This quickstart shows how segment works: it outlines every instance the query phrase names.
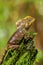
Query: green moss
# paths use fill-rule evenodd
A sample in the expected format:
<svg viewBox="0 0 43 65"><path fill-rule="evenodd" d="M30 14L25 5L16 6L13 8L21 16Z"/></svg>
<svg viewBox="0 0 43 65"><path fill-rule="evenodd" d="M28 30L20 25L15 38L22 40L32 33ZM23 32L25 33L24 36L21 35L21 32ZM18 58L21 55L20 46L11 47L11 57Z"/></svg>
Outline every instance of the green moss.
<svg viewBox="0 0 43 65"><path fill-rule="evenodd" d="M28 40L29 41L25 43L24 40L22 41L18 49L15 50L9 49L5 55L5 56L1 65L32 65L34 62L36 58L37 52L37 50L34 45L34 40L33 42L34 35L35 35L37 34L32 35L34 34L28 34L33 37L31 38L33 39L29 38ZM30 41L30 39L31 39L31 40Z"/></svg>

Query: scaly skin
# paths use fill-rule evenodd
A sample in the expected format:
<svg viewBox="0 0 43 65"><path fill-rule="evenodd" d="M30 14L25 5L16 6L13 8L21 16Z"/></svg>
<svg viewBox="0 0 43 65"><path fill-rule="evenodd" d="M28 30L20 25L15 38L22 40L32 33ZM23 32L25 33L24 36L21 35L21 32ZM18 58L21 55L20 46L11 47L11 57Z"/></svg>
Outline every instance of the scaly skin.
<svg viewBox="0 0 43 65"><path fill-rule="evenodd" d="M25 37L27 34L27 32L28 30L35 20L33 17L29 16L26 17L20 20L16 23L17 27L17 30L10 38L5 49L5 51L2 58L3 59L6 53L9 48L12 48L13 50L18 48L23 39L25 38L28 39ZM0 64L2 61L1 59L1 61Z"/></svg>
<svg viewBox="0 0 43 65"><path fill-rule="evenodd" d="M30 16L28 16L26 17L21 20L20 20L16 23L17 27L17 31L13 34L9 40L7 45L9 45L6 47L12 47L14 50L16 46L17 49L16 45L18 45L23 38L25 38L26 35L29 28L30 28L31 24L34 24L32 23L36 20L32 17Z"/></svg>

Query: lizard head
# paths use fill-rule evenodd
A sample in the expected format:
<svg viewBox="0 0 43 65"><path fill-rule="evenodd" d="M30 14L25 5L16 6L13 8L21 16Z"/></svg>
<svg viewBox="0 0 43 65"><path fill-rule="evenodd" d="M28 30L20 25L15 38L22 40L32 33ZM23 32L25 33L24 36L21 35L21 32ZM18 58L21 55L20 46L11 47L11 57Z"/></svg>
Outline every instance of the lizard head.
<svg viewBox="0 0 43 65"><path fill-rule="evenodd" d="M33 23L35 20L36 19L30 16L26 16L25 18L18 20L18 22L16 24L18 29L21 27L28 29L29 29L29 28Z"/></svg>
<svg viewBox="0 0 43 65"><path fill-rule="evenodd" d="M35 18L31 17L32 16L28 16L23 19L27 20L25 22L25 28L27 29L35 22Z"/></svg>

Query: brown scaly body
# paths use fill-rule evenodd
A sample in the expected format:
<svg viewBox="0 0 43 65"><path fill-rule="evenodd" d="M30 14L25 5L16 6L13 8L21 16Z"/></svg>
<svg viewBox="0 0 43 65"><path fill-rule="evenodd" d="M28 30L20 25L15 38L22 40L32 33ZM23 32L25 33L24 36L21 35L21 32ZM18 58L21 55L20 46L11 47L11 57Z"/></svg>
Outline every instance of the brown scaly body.
<svg viewBox="0 0 43 65"><path fill-rule="evenodd" d="M20 41L25 37L26 33L26 32L29 28L31 25L35 20L33 17L29 16L26 17L20 20L16 23L17 27L17 31L13 34L9 40L5 49L5 52L3 56L3 58L6 52L9 48L12 48L13 50L18 48L19 46Z"/></svg>
<svg viewBox="0 0 43 65"><path fill-rule="evenodd" d="M24 19L20 20L16 23L17 27L17 31L12 35L8 42L8 45L12 45L10 46L18 44L23 38L24 36L25 38L26 32L29 28L31 25L35 20L33 17L29 16L25 17Z"/></svg>

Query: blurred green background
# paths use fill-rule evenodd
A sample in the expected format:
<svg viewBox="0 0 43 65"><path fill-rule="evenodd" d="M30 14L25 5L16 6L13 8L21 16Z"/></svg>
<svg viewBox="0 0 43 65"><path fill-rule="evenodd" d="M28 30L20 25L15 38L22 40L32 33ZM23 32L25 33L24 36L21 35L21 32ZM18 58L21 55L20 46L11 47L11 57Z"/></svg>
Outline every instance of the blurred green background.
<svg viewBox="0 0 43 65"><path fill-rule="evenodd" d="M35 39L35 45L39 52L38 53L36 61L34 65L43 65L43 0L0 0L0 60L1 60L4 50L4 49L6 46L7 42L11 36L16 30L17 28L16 29L16 24L17 20L29 15L30 16L31 16L35 17L36 21L31 27L29 31L33 31L38 32L38 34Z"/></svg>

